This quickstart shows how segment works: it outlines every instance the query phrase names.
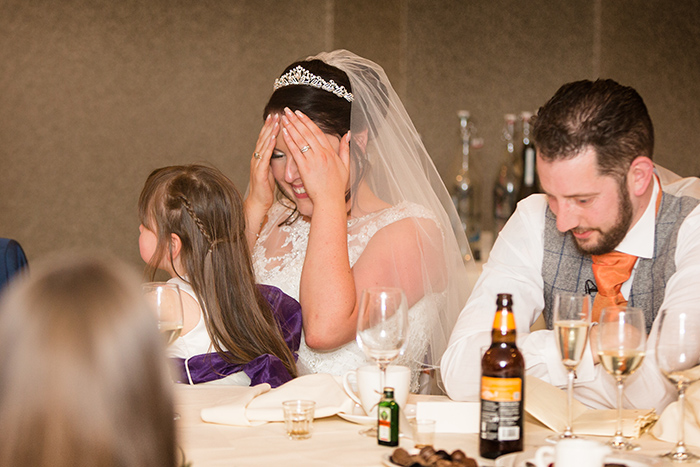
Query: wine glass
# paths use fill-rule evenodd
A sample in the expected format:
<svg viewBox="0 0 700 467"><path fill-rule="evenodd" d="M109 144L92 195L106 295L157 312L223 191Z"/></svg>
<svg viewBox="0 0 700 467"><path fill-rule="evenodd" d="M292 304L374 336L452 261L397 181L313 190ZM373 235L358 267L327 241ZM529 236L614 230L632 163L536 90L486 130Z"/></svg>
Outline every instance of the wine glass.
<svg viewBox="0 0 700 467"><path fill-rule="evenodd" d="M408 329L409 328L407 298L402 289L389 287L374 287L363 290L358 313L356 340L359 346L367 356L376 361L380 370L380 386L377 393L382 395L386 379L386 367L403 352L407 343ZM370 435L376 432L376 428L367 430L363 434Z"/></svg>
<svg viewBox="0 0 700 467"><path fill-rule="evenodd" d="M183 327L184 313L180 290L177 284L165 282L150 282L143 284L142 287L145 299L157 315L158 329L164 337L164 342L166 346L171 345L180 335ZM173 412L173 420L179 420L181 417L179 413Z"/></svg>
<svg viewBox="0 0 700 467"><path fill-rule="evenodd" d="M684 434L684 409L685 389L691 384L700 380L700 317L695 309L681 309L679 310L662 310L660 320L659 330L656 343L656 359L658 367L665 377L671 381L677 388L679 396L678 401L679 418L678 441L674 449L661 456L669 458L675 462L697 462L700 457L688 451L685 445Z"/></svg>
<svg viewBox="0 0 700 467"><path fill-rule="evenodd" d="M586 346L591 319L591 313L592 303L590 294L561 292L554 296L553 309L553 322L556 342L563 364L567 371L568 380L567 391L567 424L563 433L556 435L548 436L547 441L556 442L562 439L579 438L572 432L573 416L573 386L575 375L575 370L582 358Z"/></svg>
<svg viewBox="0 0 700 467"><path fill-rule="evenodd" d="M143 284L143 291L147 301L157 315L159 331L163 334L166 346L171 345L180 336L183 326L183 307L179 287L177 284L165 282L151 282Z"/></svg>
<svg viewBox="0 0 700 467"><path fill-rule="evenodd" d="M622 404L625 379L639 368L644 358L646 344L645 317L642 309L626 306L611 306L602 310L597 331L597 352L604 369L616 379L618 391L618 409L617 426L615 434L608 443L613 449L626 450L637 449L638 445L632 443L622 435Z"/></svg>

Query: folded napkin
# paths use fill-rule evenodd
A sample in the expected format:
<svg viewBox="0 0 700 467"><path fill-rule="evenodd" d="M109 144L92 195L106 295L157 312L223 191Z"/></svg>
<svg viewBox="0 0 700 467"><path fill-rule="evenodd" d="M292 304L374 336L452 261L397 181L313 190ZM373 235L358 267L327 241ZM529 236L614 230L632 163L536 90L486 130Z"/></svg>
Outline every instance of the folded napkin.
<svg viewBox="0 0 700 467"><path fill-rule="evenodd" d="M700 446L700 427L698 423L700 419L700 384L693 384L687 389L685 394L684 415L684 434L686 443L696 446ZM679 439L679 435L678 431L680 418L679 407L678 402L672 402L663 411L657 423L654 427L652 431L653 436L664 441L676 443Z"/></svg>
<svg viewBox="0 0 700 467"><path fill-rule="evenodd" d="M567 417L567 393L552 385L532 376L526 376L526 390L525 411L556 432L562 432L566 429ZM573 404L573 432L582 435L590 435L613 436L617 425L617 410L602 410L589 408L580 402L574 399ZM623 431L625 436L639 437L651 427L658 418L653 408L651 409L626 409L622 411Z"/></svg>
<svg viewBox="0 0 700 467"><path fill-rule="evenodd" d="M312 374L298 377L274 389L270 389L269 384L262 384L248 388L239 388L231 393L231 399L222 404L214 407L202 409L201 414L202 420L206 422L242 426L254 426L273 421L283 421L282 401L298 399L316 401L315 418L321 418L331 416L341 412L350 412L354 404L333 376L325 374Z"/></svg>

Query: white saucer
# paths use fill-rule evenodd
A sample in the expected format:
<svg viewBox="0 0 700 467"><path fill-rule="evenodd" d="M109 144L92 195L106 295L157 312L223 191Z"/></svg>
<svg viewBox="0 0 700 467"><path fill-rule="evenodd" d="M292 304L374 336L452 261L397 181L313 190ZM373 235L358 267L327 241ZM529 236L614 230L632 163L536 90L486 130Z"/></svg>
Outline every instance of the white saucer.
<svg viewBox="0 0 700 467"><path fill-rule="evenodd" d="M337 415L347 421L358 424L365 425L370 425L378 423L376 417L369 416L365 414L364 410L360 407L355 407L352 414L344 413L337 413ZM404 412L407 419L415 418L416 410L416 406L413 404L407 404Z"/></svg>
<svg viewBox="0 0 700 467"><path fill-rule="evenodd" d="M347 421L358 424L365 425L377 424L377 418L365 415L361 415L341 413L336 414Z"/></svg>
<svg viewBox="0 0 700 467"><path fill-rule="evenodd" d="M670 465L667 461L662 458L630 453L619 454L615 453L605 458L605 464L622 464L628 467L660 467ZM534 465L534 454L536 450L532 449L524 452L518 452L504 455L495 459L495 467L526 467L526 463ZM391 466L396 465L392 463Z"/></svg>

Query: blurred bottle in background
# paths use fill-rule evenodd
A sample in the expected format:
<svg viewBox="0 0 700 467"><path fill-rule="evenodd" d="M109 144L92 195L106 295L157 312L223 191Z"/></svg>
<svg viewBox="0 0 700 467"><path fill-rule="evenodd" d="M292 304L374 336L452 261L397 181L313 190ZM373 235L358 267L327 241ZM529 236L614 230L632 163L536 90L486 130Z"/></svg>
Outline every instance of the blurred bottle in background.
<svg viewBox="0 0 700 467"><path fill-rule="evenodd" d="M518 193L520 175L519 165L515 155L514 139L516 116L515 114L506 114L503 135L505 146L504 156L495 180L493 192L493 205L494 227L495 235L501 230L512 213L514 212Z"/></svg>
<svg viewBox="0 0 700 467"><path fill-rule="evenodd" d="M517 202L533 194L540 192L536 175L535 154L535 147L530 137L530 120L532 116L531 112L524 111L520 114L522 126L522 175L520 183L520 187L517 196Z"/></svg>
<svg viewBox="0 0 700 467"><path fill-rule="evenodd" d="M470 112L466 110L459 110L458 114L462 144L461 157L461 168L456 177L452 190L452 199L469 242L471 253L476 261L481 258L481 202L479 177L473 161L470 157L472 147L477 139L473 137L476 129L470 119ZM471 259L468 251L462 251L463 258L467 261Z"/></svg>

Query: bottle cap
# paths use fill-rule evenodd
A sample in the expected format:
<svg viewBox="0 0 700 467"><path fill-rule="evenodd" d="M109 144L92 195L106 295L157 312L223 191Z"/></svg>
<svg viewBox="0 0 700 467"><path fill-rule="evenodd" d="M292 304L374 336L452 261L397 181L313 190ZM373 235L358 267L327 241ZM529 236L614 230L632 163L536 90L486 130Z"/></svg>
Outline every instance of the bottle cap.
<svg viewBox="0 0 700 467"><path fill-rule="evenodd" d="M385 387L384 390L384 395L387 397L393 397L394 392L394 388L392 387Z"/></svg>

